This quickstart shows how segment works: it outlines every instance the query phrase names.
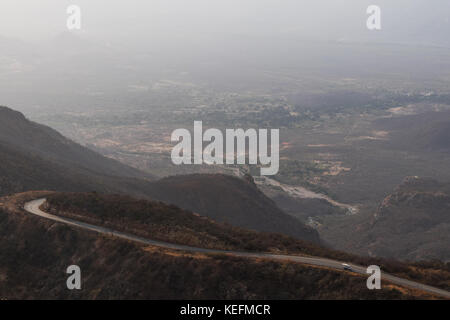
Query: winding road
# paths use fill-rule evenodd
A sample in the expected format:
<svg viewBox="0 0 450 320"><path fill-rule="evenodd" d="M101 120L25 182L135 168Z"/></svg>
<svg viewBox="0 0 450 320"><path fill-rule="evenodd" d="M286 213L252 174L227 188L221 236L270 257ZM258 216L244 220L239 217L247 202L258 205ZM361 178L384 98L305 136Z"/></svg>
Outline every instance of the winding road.
<svg viewBox="0 0 450 320"><path fill-rule="evenodd" d="M288 261L296 262L310 265L326 267L338 270L344 273L343 266L343 262L322 258L272 254L268 253L258 253L229 251L200 248L157 241L148 239L102 227L46 213L39 208L45 203L46 199L38 199L33 201L27 202L24 206L24 210L32 214L54 221L68 225L116 237L143 244L165 248L185 251L197 253L226 254L240 257L253 258L263 258L275 260ZM384 273L382 273L382 279L398 285L420 290L450 299L450 292L440 289ZM350 264L353 270L353 272L367 276L366 268L361 266Z"/></svg>

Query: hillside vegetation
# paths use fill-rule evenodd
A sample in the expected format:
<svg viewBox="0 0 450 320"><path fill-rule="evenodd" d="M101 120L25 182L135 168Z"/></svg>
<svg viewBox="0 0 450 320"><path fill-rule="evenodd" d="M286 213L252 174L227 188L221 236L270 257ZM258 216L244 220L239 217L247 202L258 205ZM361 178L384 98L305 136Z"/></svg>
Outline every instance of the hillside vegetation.
<svg viewBox="0 0 450 320"><path fill-rule="evenodd" d="M365 287L365 278L322 268L315 268L293 263L284 263L252 259L243 259L220 255L192 255L143 246L116 238L112 238L53 222L21 212L17 209L14 213L2 207L0 214L0 298L5 299L413 299L417 298L424 299L432 297L424 293L386 284L382 290L370 291ZM66 286L67 275L65 271L68 266L74 264L79 265L82 271L82 290L69 291Z"/></svg>
<svg viewBox="0 0 450 320"><path fill-rule="evenodd" d="M320 239L317 231L305 225L297 219L287 214L277 207L274 201L261 192L252 181L221 174L208 175L194 174L195 175L174 176L151 183L148 192L151 198L175 205L203 215L219 222L224 222L233 225L252 230L281 233L295 237L299 239L320 243Z"/></svg>
<svg viewBox="0 0 450 320"><path fill-rule="evenodd" d="M52 193L46 197L47 201L43 208L49 213L87 222L96 225L106 226L113 229L139 235L151 239L199 247L226 250L233 250L265 252L284 252L310 254L324 254L327 250L313 243L296 239L282 234L259 232L235 227L231 225L218 222L172 205L167 205L161 202L134 199L128 196L118 195L107 195L95 193Z"/></svg>
<svg viewBox="0 0 450 320"><path fill-rule="evenodd" d="M228 225L218 223L172 206L146 201L138 201L128 197L93 194L60 194L47 194L48 205L45 209L57 215L62 215L70 218L137 234L146 237L190 245L219 249L230 248L240 251L256 251L317 256L364 265L379 265L383 271L406 278L450 290L450 263L444 263L437 261L406 263L390 259L372 258L350 254L278 234L270 234L234 228Z"/></svg>

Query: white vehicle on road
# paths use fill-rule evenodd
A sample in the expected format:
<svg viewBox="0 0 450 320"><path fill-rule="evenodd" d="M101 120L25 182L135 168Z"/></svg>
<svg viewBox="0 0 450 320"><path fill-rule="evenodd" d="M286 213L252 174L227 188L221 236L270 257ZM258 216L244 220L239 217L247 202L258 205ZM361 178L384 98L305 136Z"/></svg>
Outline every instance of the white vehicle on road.
<svg viewBox="0 0 450 320"><path fill-rule="evenodd" d="M349 264L343 263L342 265L343 269L349 271L353 271L353 269Z"/></svg>

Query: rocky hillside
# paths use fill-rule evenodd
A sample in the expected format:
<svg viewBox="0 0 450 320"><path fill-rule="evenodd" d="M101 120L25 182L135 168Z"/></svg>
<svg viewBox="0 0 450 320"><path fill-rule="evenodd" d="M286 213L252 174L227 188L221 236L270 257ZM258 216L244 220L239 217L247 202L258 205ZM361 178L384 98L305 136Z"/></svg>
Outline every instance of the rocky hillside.
<svg viewBox="0 0 450 320"><path fill-rule="evenodd" d="M368 234L364 241L368 244L369 252L375 255L414 260L431 259L440 259L444 261L450 261L450 206L450 184L441 183L431 179L415 177L409 177L388 196L383 201L367 228Z"/></svg>
<svg viewBox="0 0 450 320"><path fill-rule="evenodd" d="M290 263L284 263L261 259L246 259L220 255L191 254L160 249L106 236L53 222L26 213L21 209L25 201L43 196L52 197L47 193L31 193L0 199L0 299L7 299L418 299L434 298L417 290L412 290L385 283L382 290L367 290L365 278L354 274ZM154 218L168 210L177 211L176 215L168 214L165 219L154 221L157 226L165 221L174 226L173 217L186 219L185 214L169 206L147 203L132 204L131 200L122 199L120 209L110 213L100 210L108 219L135 219L133 212L139 215L150 215ZM79 265L82 272L82 290L67 291L66 282L68 276L65 272L69 265ZM61 203L65 196L60 194L52 200L52 204L78 210L76 215L87 215L81 211L87 202ZM428 269L433 274L442 274L441 279L448 279L447 271L430 268L415 273L423 278ZM109 207L111 198L99 197L96 205L92 207L92 213L101 206ZM77 197L72 194L66 199L73 200ZM286 238L285 243L296 242ZM190 216L191 223L197 219ZM255 233L252 238L261 237ZM86 195L80 195L81 199L85 199ZM139 207L138 212L131 209ZM230 231L230 235L239 235ZM141 211L145 206L147 211Z"/></svg>

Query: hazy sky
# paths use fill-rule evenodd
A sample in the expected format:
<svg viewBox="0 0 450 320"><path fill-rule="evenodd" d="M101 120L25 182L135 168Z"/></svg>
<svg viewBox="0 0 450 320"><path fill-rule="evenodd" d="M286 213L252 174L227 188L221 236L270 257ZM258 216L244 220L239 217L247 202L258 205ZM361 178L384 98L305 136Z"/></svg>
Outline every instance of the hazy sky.
<svg viewBox="0 0 450 320"><path fill-rule="evenodd" d="M83 33L93 36L101 36L108 40L123 37L187 37L194 38L206 35L249 35L253 36L282 35L322 39L357 38L361 40L382 39L388 41L423 41L447 43L450 33L449 17L450 13L450 1L446 0L145 0L79 0L75 1L61 0L1 0L0 5L0 35L31 40L38 40L56 35L66 30L67 8L71 3L81 6ZM383 30L377 33L370 33L365 29L366 9L371 3L382 7Z"/></svg>
<svg viewBox="0 0 450 320"><path fill-rule="evenodd" d="M450 0L0 0L0 103L13 106L58 105L73 108L73 102L90 106L97 100L99 106L118 97L127 97L129 87L150 86L162 79L171 78L198 83L222 90L263 90L287 84L274 84L269 71L293 74L311 87L323 89L322 83L309 85L306 77L330 79L376 79L370 83L386 85L385 79L395 79L402 87L406 80L427 88L447 81L450 61L448 49L411 46L399 46L395 44L441 45L450 48ZM81 9L82 29L79 36L66 33L67 9L69 5L78 5ZM381 6L382 31L368 31L366 25L368 16L366 12L369 5ZM8 38L18 38L32 43L25 43Z"/></svg>

